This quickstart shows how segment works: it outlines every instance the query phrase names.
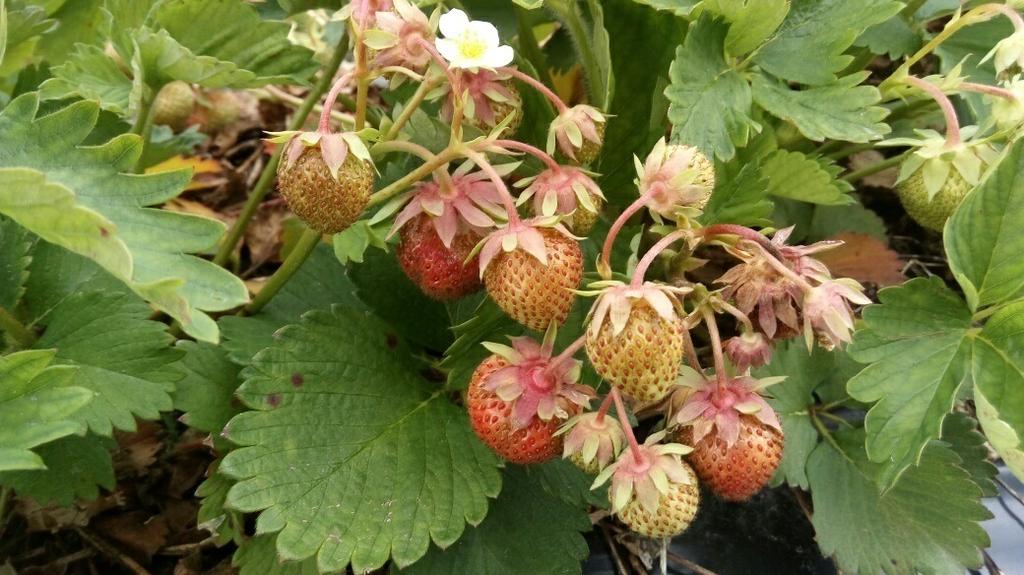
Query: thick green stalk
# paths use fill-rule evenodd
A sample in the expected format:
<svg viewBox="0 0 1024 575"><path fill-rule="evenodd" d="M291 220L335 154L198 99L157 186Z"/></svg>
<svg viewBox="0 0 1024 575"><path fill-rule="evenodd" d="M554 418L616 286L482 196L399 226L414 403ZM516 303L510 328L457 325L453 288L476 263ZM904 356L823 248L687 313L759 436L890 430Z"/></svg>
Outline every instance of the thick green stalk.
<svg viewBox="0 0 1024 575"><path fill-rule="evenodd" d="M260 203L269 192L275 179L277 167L281 157L283 147L279 146L268 161L237 219L232 226L214 258L214 262L221 266L227 262L244 233L249 223L258 209ZM300 130L311 112L331 83L347 51L347 37L342 37L329 62L322 71L322 76L306 97L302 104L296 111L288 127L289 130Z"/></svg>
<svg viewBox="0 0 1024 575"><path fill-rule="evenodd" d="M131 129L131 133L140 136L142 145L139 158L134 167L134 172L141 173L143 169L143 164L146 150L148 146L152 131L153 125L153 104L156 97L156 93L151 97L142 99L138 113L134 123Z"/></svg>
<svg viewBox="0 0 1024 575"><path fill-rule="evenodd" d="M311 229L306 229L282 264L274 273L263 287L248 305L243 308L240 315L251 315L258 312L273 299L273 298L298 270L315 248L322 238L321 233Z"/></svg>
<svg viewBox="0 0 1024 575"><path fill-rule="evenodd" d="M36 342L36 336L8 311L4 308L0 306L0 329L6 332L23 348L29 348Z"/></svg>
<svg viewBox="0 0 1024 575"><path fill-rule="evenodd" d="M515 4L514 9L516 14L517 24L517 32L519 40L519 47L520 51L531 64L539 76L540 81L550 87L554 86L552 79L547 69L546 63L533 30L529 22L527 10Z"/></svg>
<svg viewBox="0 0 1024 575"><path fill-rule="evenodd" d="M903 161L905 154L900 154L859 170L850 173L839 179L841 179L850 183L854 183L864 178L875 174L897 165Z"/></svg>

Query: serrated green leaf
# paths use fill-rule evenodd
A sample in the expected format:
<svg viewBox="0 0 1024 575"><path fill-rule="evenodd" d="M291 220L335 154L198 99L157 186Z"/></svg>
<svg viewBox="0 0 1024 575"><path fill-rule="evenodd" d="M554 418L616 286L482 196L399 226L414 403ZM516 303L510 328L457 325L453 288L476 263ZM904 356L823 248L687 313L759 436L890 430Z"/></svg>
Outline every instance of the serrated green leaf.
<svg viewBox="0 0 1024 575"><path fill-rule="evenodd" d="M419 366L403 345L394 349L384 326L361 312L338 305L327 311L314 311L304 315L300 323L279 331L272 346L258 354L244 374L248 378L237 394L252 409L233 418L224 431L226 437L242 447L227 454L219 470L240 481L229 492L228 505L239 510L259 513L257 533L278 532L277 550L284 559L304 559L316 554L321 571L340 570L350 564L357 573L382 566L390 557L402 568L426 554L429 540L446 547L461 536L466 522L476 524L486 515L487 499L496 495L500 483L495 456L474 437L465 414L418 374Z"/></svg>
<svg viewBox="0 0 1024 575"><path fill-rule="evenodd" d="M1024 314L1024 301L1006 306L990 318L976 339L973 351L972 374L974 381L974 395L978 418L990 442L1018 478L1024 478L1024 443L1020 442L1024 434Z"/></svg>
<svg viewBox="0 0 1024 575"><path fill-rule="evenodd" d="M930 441L939 437L943 419L952 410L958 391L969 375L971 313L962 300L936 277L914 279L901 286L885 289L879 292L880 305L868 306L863 313L865 328L859 329L848 353L857 361L870 364L849 382L847 388L851 396L860 401L875 403L866 416L867 452L872 461L886 463L878 478L880 487L884 490L892 487L902 473L919 461L921 454Z"/></svg>
<svg viewBox="0 0 1024 575"><path fill-rule="evenodd" d="M613 41L612 66L617 85L625 87L614 94L608 113L612 115L606 124L605 142L615 143L603 146L596 169L602 175L598 181L610 204L626 206L635 198L633 156L645 157L655 142L664 135L664 119L669 104L664 94L669 67L675 54L675 39L683 38L686 23L670 14L656 12L635 4L634 0L612 0L604 3L605 25ZM643 59L645 66L636 66L637 59Z"/></svg>
<svg viewBox="0 0 1024 575"><path fill-rule="evenodd" d="M762 173L768 182L768 194L816 204L833 205L852 204L855 200L847 194L853 189L848 183L838 180L821 163L839 168L831 161L809 157L800 152L783 150L777 150L765 159L761 167Z"/></svg>
<svg viewBox="0 0 1024 575"><path fill-rule="evenodd" d="M782 83L759 74L753 77L753 97L755 102L771 114L794 124L803 135L814 141L833 139L854 142L866 142L878 139L889 132L890 128L882 121L888 114L886 109L876 105L882 100L877 87L860 84L868 77L868 72L851 74L825 85L795 91Z"/></svg>
<svg viewBox="0 0 1024 575"><path fill-rule="evenodd" d="M789 13L776 33L759 51L754 59L763 69L774 75L790 81L813 85L829 84L835 80L835 73L843 69L852 61L853 57L843 54L861 33L870 26L880 23L897 14L902 8L902 3L891 0L863 0L855 3L845 0L793 0Z"/></svg>
<svg viewBox="0 0 1024 575"><path fill-rule="evenodd" d="M208 531L216 537L219 545L225 543L233 538L236 534L232 523L229 519L225 507L228 492L234 482L222 474L216 471L216 462L210 466L208 477L200 484L195 493L196 497L201 498L196 520L198 528Z"/></svg>
<svg viewBox="0 0 1024 575"><path fill-rule="evenodd" d="M426 296L404 273L393 255L377 250L365 254L365 263L349 267L349 276L357 287L356 295L380 317L386 321L401 335L411 342L438 351L446 349L453 339L447 323L448 317L443 304Z"/></svg>
<svg viewBox="0 0 1024 575"><path fill-rule="evenodd" d="M24 291L24 286L28 276L28 267L31 260L29 253L31 241L27 232L11 220L0 218L0 279L0 307L10 311L20 302Z"/></svg>
<svg viewBox="0 0 1024 575"><path fill-rule="evenodd" d="M118 63L107 55L101 47L80 44L64 64L51 69L53 76L40 86L40 99L45 100L58 100L73 97L94 100L104 109L122 116L127 116L129 112L129 102L132 89L132 81L121 68Z"/></svg>
<svg viewBox="0 0 1024 575"><path fill-rule="evenodd" d="M277 536L272 534L254 537L249 539L237 549L232 559L232 564L239 568L239 575L319 575L315 559L311 558L300 561L282 561L277 554L276 547Z"/></svg>
<svg viewBox="0 0 1024 575"><path fill-rule="evenodd" d="M66 298L79 292L105 290L115 293L130 293L127 287L97 265L93 261L58 246L44 241L35 241L30 253L31 260L25 295L23 299L26 309L26 322L33 323L41 321Z"/></svg>
<svg viewBox="0 0 1024 575"><path fill-rule="evenodd" d="M743 166L733 177L723 177L728 174L720 174L716 182L716 186L700 220L705 226L717 223L730 223L746 225L763 225L771 221L768 218L772 211L772 202L766 198L767 184L756 164L752 163Z"/></svg>
<svg viewBox="0 0 1024 575"><path fill-rule="evenodd" d="M199 58L208 57L246 71L249 78L235 78L229 87L256 87L271 83L291 84L303 82L319 68L311 51L291 43L288 39L290 25L285 22L262 21L256 9L247 3L234 0L169 0L160 4L152 15L152 22L167 31L180 45ZM203 84L212 87L226 87L230 84Z"/></svg>
<svg viewBox="0 0 1024 575"><path fill-rule="evenodd" d="M63 366L50 366L55 354L54 350L27 350L0 357L0 419L5 423L0 429L0 471L39 469L45 469L44 460L30 449L84 430L82 425L72 417L91 401L93 395L88 389L70 384L76 375L74 368Z"/></svg>
<svg viewBox="0 0 1024 575"><path fill-rule="evenodd" d="M866 29L855 42L854 45L866 47L875 55L885 55L894 60L910 55L922 46L923 40L921 34L914 31L903 17L895 16L883 22Z"/></svg>
<svg viewBox="0 0 1024 575"><path fill-rule="evenodd" d="M113 429L136 430L135 418L156 419L161 411L172 409L170 393L174 388L173 382L181 378L181 372L175 365L182 354L170 347L173 340L164 324L146 319L152 312L143 301L129 293L91 291L72 294L55 307L42 321L47 328L34 346L38 348L56 348L56 362L77 367L76 384L93 392L94 400L72 416L96 434L110 436Z"/></svg>
<svg viewBox="0 0 1024 575"><path fill-rule="evenodd" d="M951 270L964 289L972 309L1011 300L1024 294L1024 258L1020 257L1024 250L1024 234L1019 233L1020 223L1024 221L1024 140L1017 140L981 184L967 196L947 223L943 239Z"/></svg>
<svg viewBox="0 0 1024 575"><path fill-rule="evenodd" d="M273 343L273 335L280 328L299 321L301 315L313 309L325 309L336 303L343 303L351 307L358 307L362 305L355 295L355 286L346 274L346 268L339 264L327 245L319 244L291 279L259 313L253 316L225 316L219 319L219 324L224 333L223 347L228 351L231 359L241 365L247 365L255 354Z"/></svg>
<svg viewBox="0 0 1024 575"><path fill-rule="evenodd" d="M62 506L71 505L75 500L90 501L99 498L99 487L112 491L115 485L115 476L111 456L102 438L88 433L83 437L71 435L37 447L36 451L46 465L46 469L15 471L0 473L0 484L13 488L19 496L30 497L42 506L52 502Z"/></svg>
<svg viewBox="0 0 1024 575"><path fill-rule="evenodd" d="M834 206L815 206L807 236L808 242L820 241L843 231L848 231L867 234L885 241L888 237L885 223L876 213L857 202L848 205Z"/></svg>
<svg viewBox="0 0 1024 575"><path fill-rule="evenodd" d="M29 93L13 100L0 115L0 131L6 135L0 142L0 169L6 173L39 179L33 172L45 174L49 194L57 201L66 201L68 192L73 193L71 205L63 204L69 213L75 205L86 211L77 220L81 236L67 238L67 227L54 228L53 221L30 216L17 221L41 236L97 260L104 267L157 308L178 320L189 335L214 342L220 337L216 324L203 312L228 310L249 300L244 284L234 275L208 261L189 254L213 247L224 231L224 224L210 219L144 207L177 197L190 177L187 170L142 176L123 173L134 165L142 148L138 137L126 134L97 147L78 146L95 125L99 106L89 101L75 103L54 113L37 118L38 95ZM80 228L87 219L95 224L92 230ZM39 209L50 210L45 202ZM102 221L112 225L99 228ZM130 256L126 261L124 247Z"/></svg>
<svg viewBox="0 0 1024 575"><path fill-rule="evenodd" d="M4 10L0 10L6 18L6 40L0 40L0 78L10 77L19 72L37 58L36 49L41 36L55 27L57 23L47 18L45 10L39 6L31 5L21 5L17 6L9 3Z"/></svg>
<svg viewBox="0 0 1024 575"><path fill-rule="evenodd" d="M367 223L367 220L360 220L342 232L334 234L332 240L335 255L341 264L346 264L350 262L363 263L366 250L372 245L382 249L386 247L384 241L387 231L375 229Z"/></svg>
<svg viewBox="0 0 1024 575"><path fill-rule="evenodd" d="M184 377L177 381L172 396L175 409L184 412L180 420L190 427L209 433L219 433L231 418L241 411L241 407L234 403L234 393L239 384L239 366L232 362L223 348L202 342L180 341L175 346L185 353L181 361L181 367L185 373Z"/></svg>
<svg viewBox="0 0 1024 575"><path fill-rule="evenodd" d="M981 489L983 496L989 497L998 495L998 490L993 480L998 474L997 467L988 461L989 451L986 446L986 438L978 430L978 422L966 414L957 412L947 417L943 425L941 440L961 458L961 467L969 473L977 486Z"/></svg>
<svg viewBox="0 0 1024 575"><path fill-rule="evenodd" d="M667 11L679 16L689 16L695 7L700 3L699 0L631 0L639 4L645 5L660 11Z"/></svg>
<svg viewBox="0 0 1024 575"><path fill-rule="evenodd" d="M757 48L777 30L789 12L790 0L706 0L701 4L705 9L723 17L730 22L730 28L726 40L726 48L733 55L743 55Z"/></svg>
<svg viewBox="0 0 1024 575"><path fill-rule="evenodd" d="M543 489L548 496L559 499L570 506L580 509L585 509L589 506L608 508L608 502L606 486L596 489L591 489L594 480L593 476L586 473L566 459L556 459L543 463L523 468L526 474Z"/></svg>
<svg viewBox="0 0 1024 575"><path fill-rule="evenodd" d="M130 62L134 51L134 45L132 37L133 32L143 26L157 2L153 0L105 0L103 9L106 31L113 47L124 62Z"/></svg>
<svg viewBox="0 0 1024 575"><path fill-rule="evenodd" d="M832 556L841 570L848 573L897 575L923 573L959 575L967 568L978 568L982 563L980 550L989 545L989 538L979 523L990 518L992 514L980 503L981 491L962 467L959 457L947 447L932 443L924 451L919 466L909 468L894 488L884 495L879 495L873 477L879 473L879 465L870 462L863 449L863 433L855 431L835 434L842 452L827 442L820 443L809 459L808 470L814 509L813 522L818 543L825 555Z"/></svg>
<svg viewBox="0 0 1024 575"><path fill-rule="evenodd" d="M421 560L400 572L414 575L447 575L453 573L468 573L494 575L520 575L524 573L545 573L567 575L581 572L581 560L587 556L588 547L580 533L592 528L585 507L569 505L545 492L529 470L518 467L510 467L505 470L502 491L482 524L471 529L451 547L444 550L434 548Z"/></svg>
<svg viewBox="0 0 1024 575"><path fill-rule="evenodd" d="M58 27L44 36L39 45L39 51L43 58L52 65L59 65L72 53L77 44L100 45L103 40L103 20L102 7L104 0L76 0L62 2L56 11L49 16L60 23Z"/></svg>
<svg viewBox="0 0 1024 575"><path fill-rule="evenodd" d="M671 83L664 92L670 103L668 116L672 126L672 142L696 146L707 156L729 161L735 154L735 147L746 143L751 129L757 126L750 117L752 99L750 85L725 59L725 40L728 30L728 24L705 15L690 27L683 45L677 48L676 55L669 72Z"/></svg>
<svg viewBox="0 0 1024 575"><path fill-rule="evenodd" d="M835 367L836 357L841 352L828 352L815 346L813 353L809 353L803 342L790 341L776 346L770 363L756 372L758 377L785 376L785 381L770 388L769 404L775 409L781 421L785 438L783 456L776 475L777 481L808 489L806 470L807 460L818 442L819 435L811 420L810 409L816 402L813 394L817 387L826 382Z"/></svg>

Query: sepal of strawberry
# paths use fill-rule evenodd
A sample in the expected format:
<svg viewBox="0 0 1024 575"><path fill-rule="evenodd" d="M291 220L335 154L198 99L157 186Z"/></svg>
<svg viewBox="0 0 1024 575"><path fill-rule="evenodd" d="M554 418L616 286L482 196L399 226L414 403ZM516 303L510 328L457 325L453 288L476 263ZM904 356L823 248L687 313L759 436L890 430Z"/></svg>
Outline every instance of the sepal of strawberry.
<svg viewBox="0 0 1024 575"><path fill-rule="evenodd" d="M375 27L364 31L363 41L366 46L376 51L373 62L377 68L400 66L415 72L422 72L431 63L431 55L423 43L433 44L440 14L437 9L429 19L418 7L407 0L392 0L393 6L391 10L376 12L374 19ZM405 75L397 74L399 78Z"/></svg>
<svg viewBox="0 0 1024 575"><path fill-rule="evenodd" d="M563 111L552 121L548 133L546 148L548 154L554 154L556 147L567 157L582 165L590 164L595 160L603 144L607 118L602 112L593 106L583 105L576 105Z"/></svg>
<svg viewBox="0 0 1024 575"><path fill-rule="evenodd" d="M338 173L350 153L357 158L373 166L372 158L364 140L376 139L379 135L375 129L365 129L358 132L328 133L317 131L293 131L267 132L271 137L266 141L285 144L284 159L284 170L291 169L308 148L317 148L322 158L334 178L338 180Z"/></svg>
<svg viewBox="0 0 1024 575"><path fill-rule="evenodd" d="M747 375L725 378L722 385L685 365L677 382L693 391L676 414L674 424L693 427L693 441L698 442L711 433L723 439L728 447L735 445L739 437L741 415L752 416L765 425L781 430L781 425L775 412L765 400L761 391L784 380L785 376L758 378Z"/></svg>
<svg viewBox="0 0 1024 575"><path fill-rule="evenodd" d="M674 219L681 211L704 208L709 200L716 182L713 162L696 148L688 145L668 144L663 137L656 144L643 163L635 156L634 160L638 176L637 183L641 196L645 198L647 207L657 215Z"/></svg>
<svg viewBox="0 0 1024 575"><path fill-rule="evenodd" d="M563 458L567 458L584 471L595 474L606 468L609 464L621 451L625 441L625 436L620 423L614 418L599 412L588 412L575 417L566 422L559 430L558 434L566 434L564 442Z"/></svg>
<svg viewBox="0 0 1024 575"><path fill-rule="evenodd" d="M770 360L772 353L772 348L770 342L762 333L755 331L743 331L740 335L732 337L724 342L723 351L737 369L741 371L766 365Z"/></svg>

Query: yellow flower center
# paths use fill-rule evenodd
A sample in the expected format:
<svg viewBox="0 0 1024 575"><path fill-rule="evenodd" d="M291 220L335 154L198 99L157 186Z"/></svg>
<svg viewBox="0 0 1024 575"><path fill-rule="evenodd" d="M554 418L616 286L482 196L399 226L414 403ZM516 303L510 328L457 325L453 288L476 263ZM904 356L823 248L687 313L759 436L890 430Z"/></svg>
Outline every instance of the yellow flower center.
<svg viewBox="0 0 1024 575"><path fill-rule="evenodd" d="M461 37L459 43L459 53L463 58L475 60L480 58L487 52L487 45L483 38L478 35L471 32L466 32Z"/></svg>

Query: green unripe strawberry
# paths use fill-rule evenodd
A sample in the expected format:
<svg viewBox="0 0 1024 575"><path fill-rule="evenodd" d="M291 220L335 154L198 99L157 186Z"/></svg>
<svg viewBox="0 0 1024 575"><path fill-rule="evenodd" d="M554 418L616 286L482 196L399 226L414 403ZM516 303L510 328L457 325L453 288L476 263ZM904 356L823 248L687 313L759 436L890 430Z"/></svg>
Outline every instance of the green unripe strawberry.
<svg viewBox="0 0 1024 575"><path fill-rule="evenodd" d="M305 149L290 167L285 160L280 163L278 169L278 189L287 202L291 211L301 218L312 229L327 234L340 232L348 228L364 212L371 193L374 179L372 165L353 154L348 154L338 170L337 179L333 176L319 148L314 146Z"/></svg>
<svg viewBox="0 0 1024 575"><path fill-rule="evenodd" d="M195 106L195 95L191 86L183 81L173 81L164 86L157 95L153 103L153 123L160 125L166 125L177 131L184 128Z"/></svg>
<svg viewBox="0 0 1024 575"><path fill-rule="evenodd" d="M972 187L954 168L939 191L930 200L924 181L924 170L918 170L908 178L897 185L896 190L902 204L910 216L923 227L941 232L946 221L957 208Z"/></svg>

